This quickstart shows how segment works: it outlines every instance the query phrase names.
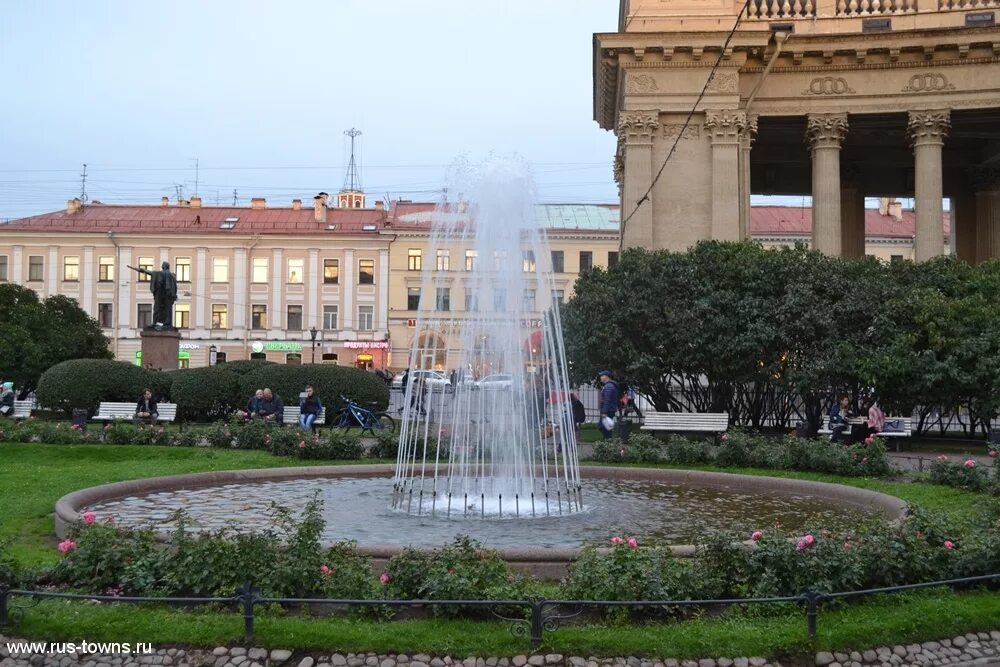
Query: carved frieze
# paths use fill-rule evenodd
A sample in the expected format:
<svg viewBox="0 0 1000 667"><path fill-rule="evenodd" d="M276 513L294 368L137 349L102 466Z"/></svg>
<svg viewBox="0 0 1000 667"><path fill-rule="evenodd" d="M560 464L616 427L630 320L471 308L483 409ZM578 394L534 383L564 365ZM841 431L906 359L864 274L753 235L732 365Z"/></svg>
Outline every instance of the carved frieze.
<svg viewBox="0 0 1000 667"><path fill-rule="evenodd" d="M856 92L848 84L845 78L841 77L824 76L813 78L810 82L809 86L801 93L804 95L817 95L822 96L852 94Z"/></svg>
<svg viewBox="0 0 1000 667"><path fill-rule="evenodd" d="M913 92L917 93L926 92L933 92L949 90L955 90L955 86L949 82L947 78L944 74L936 72L926 72L911 76L906 86L903 87L901 92Z"/></svg>
<svg viewBox="0 0 1000 667"><path fill-rule="evenodd" d="M806 139L812 149L823 148L839 148L845 138L848 131L847 113L835 113L833 114L809 114L807 118Z"/></svg>
<svg viewBox="0 0 1000 667"><path fill-rule="evenodd" d="M637 74L631 73L627 75L626 92L630 94L645 94L659 92L659 88L656 80L653 76L646 74Z"/></svg>
<svg viewBox="0 0 1000 667"><path fill-rule="evenodd" d="M707 92L726 93L735 93L738 89L738 74L734 73L721 72L717 72L708 84L706 88Z"/></svg>
<svg viewBox="0 0 1000 667"><path fill-rule="evenodd" d="M651 142L654 134L660 126L657 111L624 111L619 114L618 137L625 137L626 142L640 141L645 142Z"/></svg>
<svg viewBox="0 0 1000 667"><path fill-rule="evenodd" d="M683 135L680 140L695 140L700 139L701 134L699 125L689 124L685 129L683 124L664 124L662 127L662 135L664 139L676 139L683 129Z"/></svg>
<svg viewBox="0 0 1000 667"><path fill-rule="evenodd" d="M907 129L907 133L912 145L923 143L939 143L944 141L950 131L950 110L928 110L926 111L910 111Z"/></svg>
<svg viewBox="0 0 1000 667"><path fill-rule="evenodd" d="M704 126L712 142L727 141L737 141L745 129L747 121L745 112L733 110L708 110Z"/></svg>

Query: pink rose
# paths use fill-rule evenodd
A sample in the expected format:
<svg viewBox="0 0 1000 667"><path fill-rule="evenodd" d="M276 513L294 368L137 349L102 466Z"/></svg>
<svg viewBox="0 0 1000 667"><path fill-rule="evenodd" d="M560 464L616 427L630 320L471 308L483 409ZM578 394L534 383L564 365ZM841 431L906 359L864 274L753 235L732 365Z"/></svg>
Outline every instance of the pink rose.
<svg viewBox="0 0 1000 667"><path fill-rule="evenodd" d="M325 563L321 565L320 570L321 574L329 575L331 572L330 568L329 568Z"/></svg>
<svg viewBox="0 0 1000 667"><path fill-rule="evenodd" d="M998 450L994 449L991 449L988 455L992 458L996 458L998 455Z"/></svg>
<svg viewBox="0 0 1000 667"><path fill-rule="evenodd" d="M947 461L949 456L942 454L937 457L937 460L942 461Z"/></svg>
<svg viewBox="0 0 1000 667"><path fill-rule="evenodd" d="M623 541L621 537L617 536L611 538L611 544L615 546L620 545Z"/></svg>
<svg viewBox="0 0 1000 667"><path fill-rule="evenodd" d="M306 445L304 441L300 441L299 445L297 446L301 449L305 449L306 447Z"/></svg>
<svg viewBox="0 0 1000 667"><path fill-rule="evenodd" d="M964 462L964 467L968 469L972 469L972 468L976 467L976 461L972 459L969 459Z"/></svg>
<svg viewBox="0 0 1000 667"><path fill-rule="evenodd" d="M630 536L627 540L627 545L629 548L634 550L637 549L638 545L636 538Z"/></svg>
<svg viewBox="0 0 1000 667"><path fill-rule="evenodd" d="M843 544L843 549L847 550L851 548L849 541L845 541Z"/></svg>
<svg viewBox="0 0 1000 667"><path fill-rule="evenodd" d="M821 529L821 537L826 538L830 537L831 534L829 530L825 529Z"/></svg>
<svg viewBox="0 0 1000 667"><path fill-rule="evenodd" d="M763 531L760 530L754 531L751 536L751 540L756 541L760 540L763 536L764 535Z"/></svg>
<svg viewBox="0 0 1000 667"><path fill-rule="evenodd" d="M943 544L944 548L950 550L954 549L955 545L952 541L948 540L945 540Z"/></svg>
<svg viewBox="0 0 1000 667"><path fill-rule="evenodd" d="M58 544L57 548L59 552L65 554L75 549L77 545L72 540L66 539Z"/></svg>
<svg viewBox="0 0 1000 667"><path fill-rule="evenodd" d="M796 549L799 551L803 551L812 547L815 543L815 538L811 534L807 534L799 539L797 543Z"/></svg>
<svg viewBox="0 0 1000 667"><path fill-rule="evenodd" d="M873 444L874 440L874 436L869 436L864 441L866 445L870 445Z"/></svg>
<svg viewBox="0 0 1000 667"><path fill-rule="evenodd" d="M382 585L387 585L390 581L391 580L390 576L386 573L382 573L379 578L379 582L380 581Z"/></svg>
<svg viewBox="0 0 1000 667"><path fill-rule="evenodd" d="M90 511L83 513L82 518L84 523L88 525L95 523L96 519L96 515L93 511Z"/></svg>
<svg viewBox="0 0 1000 667"><path fill-rule="evenodd" d="M724 433L718 438L722 441L727 441L728 439L728 434Z"/></svg>

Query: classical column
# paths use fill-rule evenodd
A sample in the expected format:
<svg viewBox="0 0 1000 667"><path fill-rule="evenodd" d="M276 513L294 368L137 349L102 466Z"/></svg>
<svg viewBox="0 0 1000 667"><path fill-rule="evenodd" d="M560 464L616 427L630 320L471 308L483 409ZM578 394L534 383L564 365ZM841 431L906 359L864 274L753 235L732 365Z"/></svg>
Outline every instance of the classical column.
<svg viewBox="0 0 1000 667"><path fill-rule="evenodd" d="M808 114L806 136L811 149L812 165L813 248L829 255L840 256L842 249L840 167L840 150L848 129L847 113L831 114Z"/></svg>
<svg viewBox="0 0 1000 667"><path fill-rule="evenodd" d="M977 216L976 195L971 192L963 192L951 197L950 224L951 245L958 259L974 265L977 260Z"/></svg>
<svg viewBox="0 0 1000 667"><path fill-rule="evenodd" d="M842 245L841 249L843 257L859 258L865 256L866 246L865 213L865 197L861 169L856 164L844 164L841 171L841 197Z"/></svg>
<svg viewBox="0 0 1000 667"><path fill-rule="evenodd" d="M750 239L751 231L751 165L750 160L752 147L757 135L758 127L758 114L747 114L746 119L746 125L740 137L739 194L740 240Z"/></svg>
<svg viewBox="0 0 1000 667"><path fill-rule="evenodd" d="M731 241L740 240L740 139L746 128L746 112L730 110L711 110L706 112L705 128L710 138L712 150L712 168L711 239L716 240Z"/></svg>
<svg viewBox="0 0 1000 667"><path fill-rule="evenodd" d="M643 200L652 183L653 173L652 156L653 136L660 126L658 120L659 112L655 110L642 111L624 111L620 113L618 128L618 137L625 136L624 163L624 182L621 213L623 223L622 232L622 245L626 247L652 247L653 237L652 192L649 199Z"/></svg>
<svg viewBox="0 0 1000 667"><path fill-rule="evenodd" d="M973 182L975 190L976 226L976 260L980 262L1000 257L1000 168L978 168L973 171Z"/></svg>
<svg viewBox="0 0 1000 667"><path fill-rule="evenodd" d="M913 148L915 161L915 193L916 223L914 243L914 257L916 261L925 261L944 253L943 232L943 218L942 149L944 140L950 128L950 110L931 110L927 111L910 111L907 131Z"/></svg>

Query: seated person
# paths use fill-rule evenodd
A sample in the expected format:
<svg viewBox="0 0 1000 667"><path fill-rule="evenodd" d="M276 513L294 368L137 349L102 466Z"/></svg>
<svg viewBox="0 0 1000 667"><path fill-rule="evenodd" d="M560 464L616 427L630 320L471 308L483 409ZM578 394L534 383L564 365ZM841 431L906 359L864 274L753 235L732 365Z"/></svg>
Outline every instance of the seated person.
<svg viewBox="0 0 1000 667"><path fill-rule="evenodd" d="M134 421L137 423L143 422L154 423L158 420L158 409L157 402L153 397L151 390L149 388L145 388L142 396L138 399L136 407Z"/></svg>
<svg viewBox="0 0 1000 667"><path fill-rule="evenodd" d="M14 407L15 393L13 390L13 382L9 381L0 384L0 418L14 418Z"/></svg>
<svg viewBox="0 0 1000 667"><path fill-rule="evenodd" d="M872 397L869 402L867 424L868 430L867 435L871 436L886 430L886 422L885 415L880 406L877 397Z"/></svg>
<svg viewBox="0 0 1000 667"><path fill-rule="evenodd" d="M252 397L248 401L246 408L242 412L243 417L248 420L258 416L260 411L260 407L264 399L264 394L263 389L257 389Z"/></svg>
<svg viewBox="0 0 1000 667"><path fill-rule="evenodd" d="M830 438L831 441L837 442L843 440L845 432L849 432L849 428L848 419L853 416L850 407L850 399L846 395L839 398L839 403L834 405L831 410L829 416L829 426L832 432Z"/></svg>
<svg viewBox="0 0 1000 667"><path fill-rule="evenodd" d="M302 429L306 431L311 431L315 420L323 409L322 404L318 396L314 395L314 391L312 385L306 385L304 392L300 396L299 403L300 411L299 424Z"/></svg>
<svg viewBox="0 0 1000 667"><path fill-rule="evenodd" d="M273 393L271 389L265 388L263 391L263 400L261 403L257 414L267 422L283 423L283 411L284 407L281 399L278 395Z"/></svg>

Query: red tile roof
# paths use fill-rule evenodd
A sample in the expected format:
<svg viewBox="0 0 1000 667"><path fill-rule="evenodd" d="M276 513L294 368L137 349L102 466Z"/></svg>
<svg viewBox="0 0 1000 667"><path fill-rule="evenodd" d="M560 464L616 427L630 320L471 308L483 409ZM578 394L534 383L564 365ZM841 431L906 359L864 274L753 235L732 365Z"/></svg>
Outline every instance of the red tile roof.
<svg viewBox="0 0 1000 667"><path fill-rule="evenodd" d="M313 207L309 206L296 210L290 208L200 207L121 205L85 205L81 210L71 214L64 210L14 220L5 225L0 225L0 231L79 232L106 232L127 233L138 232L181 233L262 234L375 233L384 228L385 212L374 209L328 209L326 223L315 221ZM220 227L227 218L240 218L231 230ZM364 230L363 225L377 225L376 230ZM328 225L336 225L336 229L328 229Z"/></svg>
<svg viewBox="0 0 1000 667"><path fill-rule="evenodd" d="M752 206L751 234L764 236L791 235L810 235L812 228L812 209L808 207ZM882 215L878 209L865 209L865 234L869 237L913 237L915 230L915 214L913 210L902 210L902 218L899 222L889 215ZM942 230L944 237L950 233L950 214L946 211L943 216Z"/></svg>

